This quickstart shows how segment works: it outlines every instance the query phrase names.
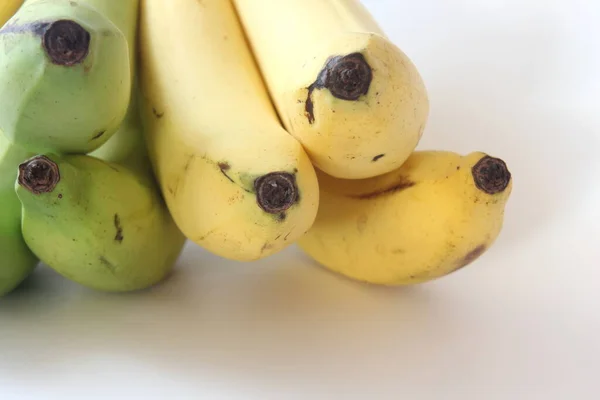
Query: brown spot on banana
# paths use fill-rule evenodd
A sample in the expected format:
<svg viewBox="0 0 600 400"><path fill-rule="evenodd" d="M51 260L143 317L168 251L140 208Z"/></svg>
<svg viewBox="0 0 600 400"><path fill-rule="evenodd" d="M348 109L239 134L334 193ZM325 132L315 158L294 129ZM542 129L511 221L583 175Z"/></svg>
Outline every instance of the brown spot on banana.
<svg viewBox="0 0 600 400"><path fill-rule="evenodd" d="M402 191L412 187L417 184L407 179L401 179L400 181L389 187L380 189L375 191L361 194L355 194L346 196L348 197L361 200L365 200L372 199L383 196L388 195Z"/></svg>
<svg viewBox="0 0 600 400"><path fill-rule="evenodd" d="M231 168L229 164L226 162L220 162L217 164L220 170L220 171L230 182L235 183L233 179L227 174L227 171Z"/></svg>
<svg viewBox="0 0 600 400"><path fill-rule="evenodd" d="M187 173L193 163L195 159L195 155L193 154L189 154L184 165L184 172Z"/></svg>
<svg viewBox="0 0 600 400"><path fill-rule="evenodd" d="M273 248L273 244L269 243L270 242L265 242L265 243L262 247L260 252L261 252L262 255L264 252Z"/></svg>
<svg viewBox="0 0 600 400"><path fill-rule="evenodd" d="M288 237L293 233L293 229L285 235L284 240L285 241L287 241Z"/></svg>
<svg viewBox="0 0 600 400"><path fill-rule="evenodd" d="M478 246L471 251L458 262L457 267L452 270L452 272L456 271L463 268L467 266L473 262L481 256L487 249L486 245L483 244Z"/></svg>
<svg viewBox="0 0 600 400"><path fill-rule="evenodd" d="M308 120L309 124L313 124L315 120L314 115L314 106L312 98L312 94L315 88L314 84L312 84L312 85L308 87L308 92L307 99L305 103L305 114Z"/></svg>
<svg viewBox="0 0 600 400"><path fill-rule="evenodd" d="M157 119L161 119L164 115L164 112L160 112L154 107L153 106L152 111L154 115Z"/></svg>
<svg viewBox="0 0 600 400"><path fill-rule="evenodd" d="M114 240L120 244L123 240L124 238L123 234L123 230L120 219L119 215L115 212L114 219L114 225L116 230L116 234L114 238Z"/></svg>
<svg viewBox="0 0 600 400"><path fill-rule="evenodd" d="M116 266L108 260L103 256L100 256L99 259L100 263L108 270L113 274L115 274L116 270Z"/></svg>
<svg viewBox="0 0 600 400"><path fill-rule="evenodd" d="M101 130L95 134L91 139L91 141L97 140L98 139L103 136L106 132L106 130Z"/></svg>

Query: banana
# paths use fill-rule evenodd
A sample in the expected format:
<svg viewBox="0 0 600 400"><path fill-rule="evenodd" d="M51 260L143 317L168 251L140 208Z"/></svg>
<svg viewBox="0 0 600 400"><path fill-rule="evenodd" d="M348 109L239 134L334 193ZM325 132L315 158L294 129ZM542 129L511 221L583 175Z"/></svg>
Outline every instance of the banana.
<svg viewBox="0 0 600 400"><path fill-rule="evenodd" d="M126 114L130 98L132 76L130 65L132 56L127 41L133 42L138 10L138 0L117 1L109 0L28 0L0 30L0 127L9 139L34 152L85 153L98 148L115 133Z"/></svg>
<svg viewBox="0 0 600 400"><path fill-rule="evenodd" d="M334 177L349 179L361 179L383 174L400 167L420 142L429 114L429 101L425 84L415 65L404 52L390 41L367 10L356 0L233 0L283 124L304 146L316 167Z"/></svg>
<svg viewBox="0 0 600 400"><path fill-rule="evenodd" d="M173 221L153 177L145 144L136 102L132 102L130 110L118 132L101 148L91 155L58 156L51 154L33 157L20 165L16 188L23 210L23 235L27 244L40 259L65 277L87 287L101 291L118 292L140 290L163 281L173 268L185 242L185 238Z"/></svg>
<svg viewBox="0 0 600 400"><path fill-rule="evenodd" d="M139 91L134 89L131 99L129 110L119 130L103 145L87 155L95 157L107 162L118 164L127 168L131 171L135 173L141 178L146 179L149 186L153 181L160 196L160 191L154 178L151 162L149 158L139 114ZM134 81L134 88L139 88Z"/></svg>
<svg viewBox="0 0 600 400"><path fill-rule="evenodd" d="M13 183L18 163L31 155L23 149L10 143L2 132L0 132L0 204L3 204L0 208L0 296L7 294L20 284L33 270L37 264L38 260L28 248L22 238L20 225L21 217L20 203L13 190ZM0 27L2 27L22 5L23 0L5 0L0 3Z"/></svg>
<svg viewBox="0 0 600 400"><path fill-rule="evenodd" d="M452 152L436 151L418 151L413 153L402 167L385 175L363 180L341 180L319 173L319 181L322 189L319 213L313 228L297 243L303 251L326 268L353 279L370 283L393 286L421 283L447 275L473 262L490 248L502 230L505 207L512 190L512 176L504 162L481 152L473 152L465 156Z"/></svg>
<svg viewBox="0 0 600 400"><path fill-rule="evenodd" d="M34 269L38 262L34 254L30 251L22 237L21 228L21 208L20 203L14 191L14 183L18 164L32 155L20 147L9 142L0 131L0 256L0 296L7 294L19 285Z"/></svg>
<svg viewBox="0 0 600 400"><path fill-rule="evenodd" d="M164 197L177 224L188 238L213 253L229 259L244 261L257 260L275 253L292 243L309 229L316 216L318 205L318 183L314 169L301 144L285 131L279 122L230 1L218 0L179 0L176 7L166 0L142 0L141 5L140 30L140 79L143 96L142 111L150 154Z"/></svg>
<svg viewBox="0 0 600 400"><path fill-rule="evenodd" d="M0 28L10 19L21 6L23 4L23 0L3 0L0 4Z"/></svg>

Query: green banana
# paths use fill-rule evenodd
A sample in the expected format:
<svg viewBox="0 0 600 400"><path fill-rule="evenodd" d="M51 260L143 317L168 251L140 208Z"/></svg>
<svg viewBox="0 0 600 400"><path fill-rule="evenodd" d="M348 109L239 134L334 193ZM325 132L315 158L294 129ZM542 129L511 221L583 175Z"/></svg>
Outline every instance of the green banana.
<svg viewBox="0 0 600 400"><path fill-rule="evenodd" d="M153 177L137 112L137 106L134 100L120 130L101 148L91 155L41 155L31 158L19 166L19 174L15 188L22 205L23 215L22 224L24 240L39 258L62 275L80 284L99 291L121 292L143 289L161 282L170 272L184 245L185 238L173 221Z"/></svg>
<svg viewBox="0 0 600 400"><path fill-rule="evenodd" d="M131 92L133 52L129 44L134 42L139 0L116 1L112 0L28 0L0 30L0 127L10 140L36 153L87 153L100 147L116 132L126 114Z"/></svg>
<svg viewBox="0 0 600 400"><path fill-rule="evenodd" d="M32 155L20 147L9 142L0 131L0 256L0 296L7 294L19 285L34 269L39 261L26 245L21 232L21 205L14 191L14 182L18 164Z"/></svg>
<svg viewBox="0 0 600 400"><path fill-rule="evenodd" d="M149 184L155 182L152 166L147 149L140 117L139 112L139 100L137 86L134 81L135 88L132 94L128 113L125 118L121 127L104 145L94 151L89 153L89 155L111 163L115 163L125 167L134 172L142 179L147 179Z"/></svg>

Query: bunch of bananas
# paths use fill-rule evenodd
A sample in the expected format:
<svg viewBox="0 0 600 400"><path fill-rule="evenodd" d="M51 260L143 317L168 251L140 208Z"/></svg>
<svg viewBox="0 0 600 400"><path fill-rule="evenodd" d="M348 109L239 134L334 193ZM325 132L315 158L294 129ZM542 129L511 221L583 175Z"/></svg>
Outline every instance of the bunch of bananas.
<svg viewBox="0 0 600 400"><path fill-rule="evenodd" d="M243 262L269 257L294 243L323 266L353 279L383 285L416 284L444 276L474 261L494 243L502 228L505 206L512 190L512 178L504 161L479 151L464 155L448 151L416 151L430 114L426 87L415 65L387 36L358 0L4 0L0 10L0 295L10 292L31 273L40 260L64 276L84 286L103 291L135 291L162 282L174 266L187 239L220 256Z"/></svg>

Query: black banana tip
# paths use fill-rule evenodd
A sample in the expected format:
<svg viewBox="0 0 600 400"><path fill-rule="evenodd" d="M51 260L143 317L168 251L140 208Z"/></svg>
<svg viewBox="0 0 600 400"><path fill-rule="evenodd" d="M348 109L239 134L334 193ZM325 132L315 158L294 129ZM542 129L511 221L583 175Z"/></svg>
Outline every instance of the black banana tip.
<svg viewBox="0 0 600 400"><path fill-rule="evenodd" d="M503 192L509 185L511 178L511 174L508 169L506 163L501 159L488 156L485 156L477 162L472 169L472 174L477 187L484 192L492 195Z"/></svg>
<svg viewBox="0 0 600 400"><path fill-rule="evenodd" d="M294 175L286 172L274 172L261 176L255 180L255 188L257 200L260 207L268 213L275 214L285 211L298 201L298 189L296 185L296 180Z"/></svg>
<svg viewBox="0 0 600 400"><path fill-rule="evenodd" d="M345 56L332 57L327 63L321 73L323 86L329 90L333 96L340 99L353 101L364 95L368 92L372 79L372 70L362 54L358 53L353 53Z"/></svg>
<svg viewBox="0 0 600 400"><path fill-rule="evenodd" d="M60 174L58 165L56 163L45 156L36 156L19 165L18 184L33 194L39 194L52 192L60 180Z"/></svg>
<svg viewBox="0 0 600 400"><path fill-rule="evenodd" d="M52 62L57 65L66 66L72 66L80 63L87 57L89 50L91 37L89 32L76 22L69 20L59 20L50 24L46 30L42 38L42 44L45 51Z"/></svg>

